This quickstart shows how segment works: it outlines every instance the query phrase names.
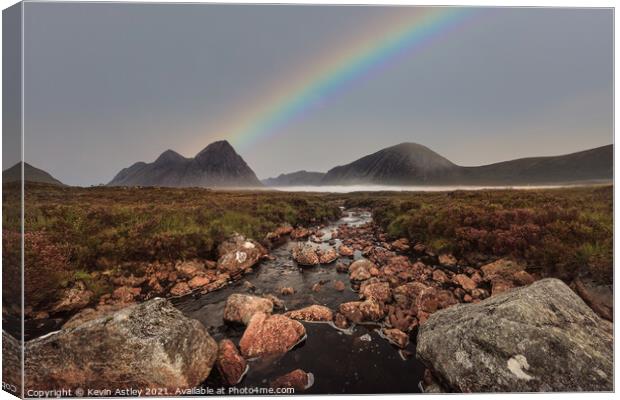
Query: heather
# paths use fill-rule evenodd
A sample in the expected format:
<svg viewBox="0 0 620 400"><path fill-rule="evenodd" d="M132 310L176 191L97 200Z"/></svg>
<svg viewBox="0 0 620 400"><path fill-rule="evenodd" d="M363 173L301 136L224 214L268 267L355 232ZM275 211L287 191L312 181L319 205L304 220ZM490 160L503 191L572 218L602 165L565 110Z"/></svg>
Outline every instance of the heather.
<svg viewBox="0 0 620 400"><path fill-rule="evenodd" d="M347 207L371 207L375 221L393 238L405 237L414 243L423 243L436 252L450 252L459 257L468 256L475 259L477 255L497 257L511 256L525 260L530 270L567 280L583 275L611 284L613 272L613 186L598 186L552 189L467 191L412 193L363 193L347 198Z"/></svg>

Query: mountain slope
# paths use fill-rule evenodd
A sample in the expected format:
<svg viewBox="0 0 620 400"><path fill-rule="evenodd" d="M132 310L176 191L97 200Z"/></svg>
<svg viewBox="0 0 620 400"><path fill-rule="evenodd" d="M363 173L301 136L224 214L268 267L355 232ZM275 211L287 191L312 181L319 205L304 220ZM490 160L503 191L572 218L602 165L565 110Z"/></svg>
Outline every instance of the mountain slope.
<svg viewBox="0 0 620 400"><path fill-rule="evenodd" d="M65 185L45 171L35 167L27 163L24 163L24 180L31 182L45 183L64 186ZM3 182L21 181L21 162L14 165L14 166L3 171Z"/></svg>
<svg viewBox="0 0 620 400"><path fill-rule="evenodd" d="M320 184L325 174L321 172L311 172L303 170L285 174L281 174L277 177L273 178L269 178L262 181L265 185L274 187L283 186L315 186Z"/></svg>
<svg viewBox="0 0 620 400"><path fill-rule="evenodd" d="M186 158L171 150L164 151L153 163L138 162L129 167L122 170L107 185L112 186L157 186L180 187L258 187L262 185L252 170L227 141L217 141L209 145L193 158Z"/></svg>
<svg viewBox="0 0 620 400"><path fill-rule="evenodd" d="M413 143L401 143L401 144L383 149L377 152L359 159L349 164L333 168L328 171L321 183L332 185L370 183L393 184L429 184L433 182L438 182L459 172L459 167L450 161L424 146Z"/></svg>
<svg viewBox="0 0 620 400"><path fill-rule="evenodd" d="M333 168L327 172L320 184L339 185L362 184L407 185L517 185L540 184L562 184L595 181L613 180L613 144L570 154L558 156L525 158L475 167L464 167L454 164L426 147L412 143L404 143L399 145L387 148L359 159L349 164Z"/></svg>
<svg viewBox="0 0 620 400"><path fill-rule="evenodd" d="M490 184L530 184L565 183L604 180L613 180L613 144L561 156L535 157L519 159L477 167L463 167L463 179L471 183Z"/></svg>

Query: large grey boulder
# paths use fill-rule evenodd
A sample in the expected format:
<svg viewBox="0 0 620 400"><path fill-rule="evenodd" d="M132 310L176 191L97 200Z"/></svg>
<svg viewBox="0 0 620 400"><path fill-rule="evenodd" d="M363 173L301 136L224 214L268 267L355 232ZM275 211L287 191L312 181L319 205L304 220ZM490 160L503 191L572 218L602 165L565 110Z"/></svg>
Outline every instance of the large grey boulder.
<svg viewBox="0 0 620 400"><path fill-rule="evenodd" d="M544 279L530 285L495 296L476 304L457 305L432 314L420 328L417 339L417 356L449 390L463 392L585 391L613 391L613 346L612 325L599 317L567 286L558 279Z"/></svg>
<svg viewBox="0 0 620 400"><path fill-rule="evenodd" d="M164 299L154 299L147 302L130 307L66 330L28 342L25 351L25 367L26 389L46 390L63 388L68 389L84 388L114 390L120 388L167 388L169 394L174 394L176 389L185 389L197 386L207 378L217 357L218 345L199 321L187 318Z"/></svg>

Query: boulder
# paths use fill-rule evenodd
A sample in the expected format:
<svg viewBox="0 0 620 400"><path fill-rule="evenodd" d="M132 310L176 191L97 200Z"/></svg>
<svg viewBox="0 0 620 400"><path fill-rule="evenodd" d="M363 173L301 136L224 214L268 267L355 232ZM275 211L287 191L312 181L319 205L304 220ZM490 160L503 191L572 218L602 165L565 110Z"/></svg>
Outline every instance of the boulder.
<svg viewBox="0 0 620 400"><path fill-rule="evenodd" d="M306 332L304 326L299 322L280 314L268 316L266 313L257 313L251 319L239 343L241 354L245 357L257 357L282 354L288 351L301 341L305 339Z"/></svg>
<svg viewBox="0 0 620 400"><path fill-rule="evenodd" d="M597 316L575 293L558 279L545 279L526 286L490 298L475 304L457 305L433 314L420 328L417 339L417 357L432 370L442 383L453 391L466 392L528 392L551 391L613 391L613 337L611 324Z"/></svg>
<svg viewBox="0 0 620 400"><path fill-rule="evenodd" d="M437 282L440 283L445 283L449 282L449 279L445 272L439 269L435 269L432 274L432 279Z"/></svg>
<svg viewBox="0 0 620 400"><path fill-rule="evenodd" d="M382 304L373 298L362 301L348 302L340 305L339 310L340 313L347 317L348 320L355 323L359 323L377 321L381 320L385 316Z"/></svg>
<svg viewBox="0 0 620 400"><path fill-rule="evenodd" d="M323 321L333 321L333 312L327 307L319 305L312 305L307 307L297 310L286 312L284 315L292 319L297 320L308 321L312 322Z"/></svg>
<svg viewBox="0 0 620 400"><path fill-rule="evenodd" d="M192 289L194 289L206 286L211 283L211 279L206 276L195 276L194 278L190 279L189 283L188 281L188 286Z"/></svg>
<svg viewBox="0 0 620 400"><path fill-rule="evenodd" d="M243 378L248 369L248 365L245 359L241 356L233 342L228 339L223 339L219 344L216 365L224 381L229 385L237 385Z"/></svg>
<svg viewBox="0 0 620 400"><path fill-rule="evenodd" d="M389 284L386 282L380 282L376 281L371 283L368 283L372 280L367 280L361 284L360 289L360 294L365 298L374 298L381 303L385 303L390 301L392 297L392 293ZM372 278L373 281L378 278Z"/></svg>
<svg viewBox="0 0 620 400"><path fill-rule="evenodd" d="M353 249L345 245L341 245L338 249L339 254L344 257L351 257L355 254L354 253Z"/></svg>
<svg viewBox="0 0 620 400"><path fill-rule="evenodd" d="M346 287L343 281L339 280L336 280L333 285L334 289L340 292L344 291Z"/></svg>
<svg viewBox="0 0 620 400"><path fill-rule="evenodd" d="M337 260L338 256L338 254L334 248L330 247L327 248L323 250L319 250L318 254L319 256L319 262L322 264L328 264L333 262Z"/></svg>
<svg viewBox="0 0 620 400"><path fill-rule="evenodd" d="M25 385L27 389L40 390L87 388L94 389L111 389L131 387L137 389L157 387L166 388L172 393L179 388L186 389L196 387L208 377L217 356L217 343L212 339L207 330L199 321L186 317L166 300L157 298L119 311L99 319L92 320L76 327L28 342L25 351Z"/></svg>
<svg viewBox="0 0 620 400"><path fill-rule="evenodd" d="M350 264L348 270L350 280L355 281L363 281L371 278L371 269L376 269L375 264L368 260L364 259L360 259Z"/></svg>
<svg viewBox="0 0 620 400"><path fill-rule="evenodd" d="M262 313L271 314L273 310L273 302L266 298L244 294L235 293L229 296L225 305L223 319L228 322L239 323L247 325L254 314L261 312Z"/></svg>
<svg viewBox="0 0 620 400"><path fill-rule="evenodd" d="M295 261L300 265L305 266L311 266L316 265L320 263L319 255L317 253L316 249L310 244L304 243L306 244L300 244L296 246L292 249L292 256Z"/></svg>
<svg viewBox="0 0 620 400"><path fill-rule="evenodd" d="M22 374L22 351L21 340L19 341L4 330L2 330L2 371L3 389L16 396L21 396Z"/></svg>
<svg viewBox="0 0 620 400"><path fill-rule="evenodd" d="M297 369L277 378L270 383L270 388L293 388L296 392L300 392L305 390L312 386L314 381L313 374L306 372L300 369Z"/></svg>
<svg viewBox="0 0 620 400"><path fill-rule="evenodd" d="M116 303L111 305L103 304L104 305L99 305L95 308L86 308L71 317L68 321L63 324L62 329L68 329L76 327L86 322L103 317L104 316L110 314L128 306L127 304L120 303Z"/></svg>
<svg viewBox="0 0 620 400"><path fill-rule="evenodd" d="M218 248L218 254L220 254L217 265L218 271L228 273L231 275L237 275L249 269L258 263L261 258L268 253L260 244L252 240L246 240L242 235L236 235L221 244Z"/></svg>

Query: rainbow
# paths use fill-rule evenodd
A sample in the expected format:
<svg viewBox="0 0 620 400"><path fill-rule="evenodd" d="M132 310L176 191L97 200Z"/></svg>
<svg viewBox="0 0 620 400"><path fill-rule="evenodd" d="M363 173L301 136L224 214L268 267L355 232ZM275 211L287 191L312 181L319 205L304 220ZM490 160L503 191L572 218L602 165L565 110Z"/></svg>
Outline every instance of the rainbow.
<svg viewBox="0 0 620 400"><path fill-rule="evenodd" d="M233 116L228 126L220 127L219 133L225 135L236 147L243 148L250 145L259 139L264 139L276 133L284 126L300 118L315 106L323 103L344 90L360 79L379 72L387 66L435 41L439 37L453 30L461 24L472 11L467 8L444 7L446 8L416 9L413 14L407 10L394 8L390 10L389 17L379 23L376 27L354 41L330 50L304 71L278 85L269 95L259 99L255 106L251 107L243 114Z"/></svg>

